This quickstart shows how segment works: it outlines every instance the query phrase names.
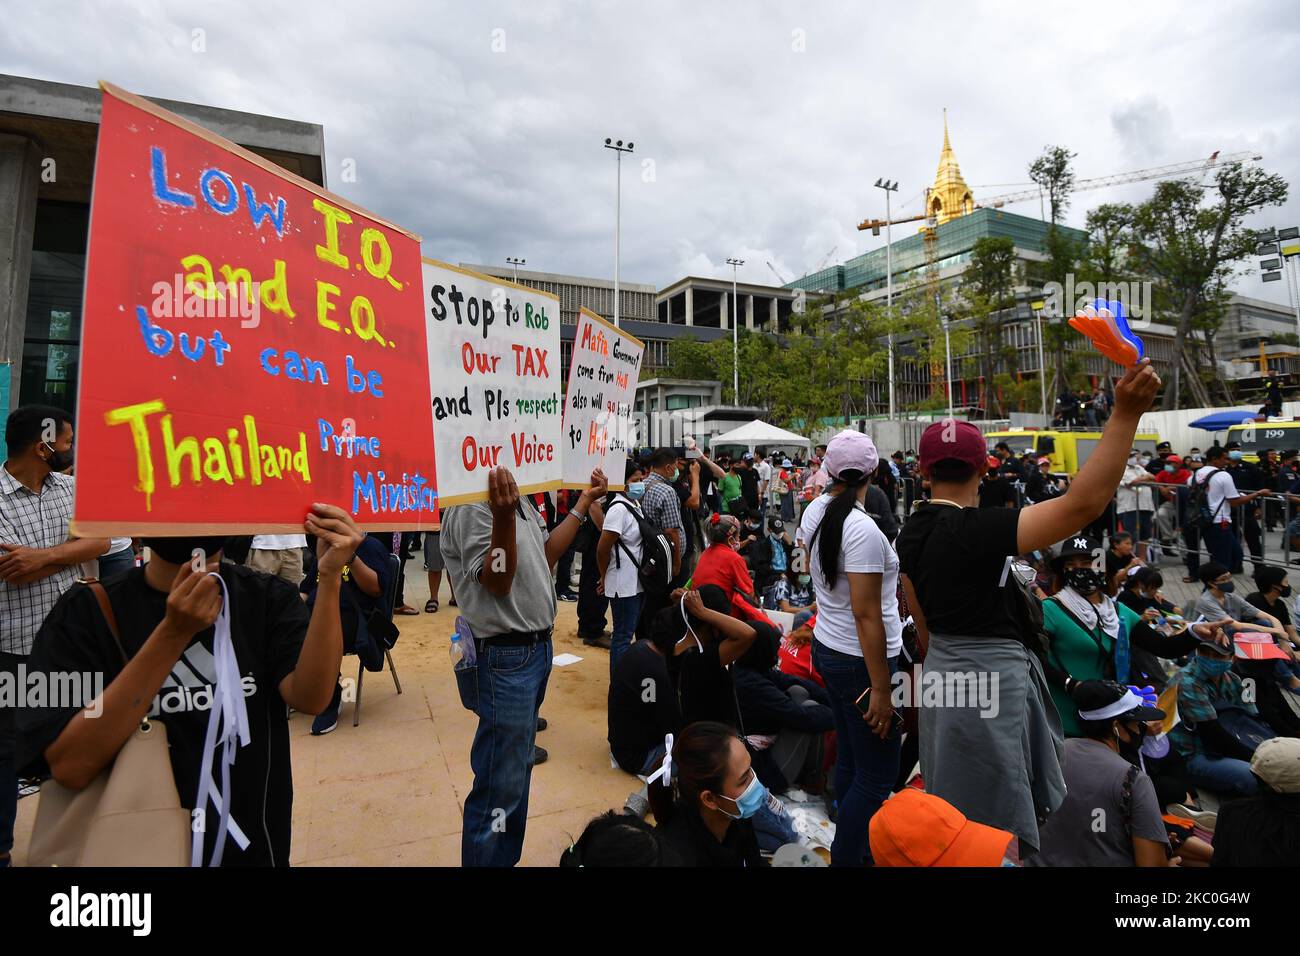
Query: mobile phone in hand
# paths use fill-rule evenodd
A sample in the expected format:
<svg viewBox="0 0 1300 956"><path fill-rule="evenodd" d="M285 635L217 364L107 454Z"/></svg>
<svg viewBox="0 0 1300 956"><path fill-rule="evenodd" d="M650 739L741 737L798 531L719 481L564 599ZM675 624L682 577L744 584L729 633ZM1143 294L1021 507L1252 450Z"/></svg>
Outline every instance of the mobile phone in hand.
<svg viewBox="0 0 1300 956"><path fill-rule="evenodd" d="M903 721L897 709L894 709L891 714L891 727L886 739L891 739L897 736L903 730ZM867 688L855 702L855 706L865 718L869 710L871 689Z"/></svg>

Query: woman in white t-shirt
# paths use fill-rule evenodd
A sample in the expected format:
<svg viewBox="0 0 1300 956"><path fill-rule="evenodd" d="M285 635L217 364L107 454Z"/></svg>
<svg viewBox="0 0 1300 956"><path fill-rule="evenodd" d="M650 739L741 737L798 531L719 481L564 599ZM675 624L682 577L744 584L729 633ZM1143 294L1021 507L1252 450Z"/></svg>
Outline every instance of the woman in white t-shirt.
<svg viewBox="0 0 1300 956"><path fill-rule="evenodd" d="M604 506L604 522L596 550L600 579L599 589L609 600L613 621L610 655L610 672L612 677L617 662L631 644L641 609L643 588L640 583L639 568L643 553L643 545L637 518L642 517L639 502L645 491L644 474L636 461L629 460L626 466L625 493L609 492Z"/></svg>
<svg viewBox="0 0 1300 956"><path fill-rule="evenodd" d="M846 429L829 442L824 461L830 485L805 508L798 536L808 558L818 611L813 644L813 661L831 695L837 735L836 793L840 802L832 851L833 866L859 866L869 861L869 821L890 792L898 772L900 744L891 697L892 681L901 647L902 628L897 605L898 559L887 539L863 508L870 478L878 466L878 453L870 437Z"/></svg>

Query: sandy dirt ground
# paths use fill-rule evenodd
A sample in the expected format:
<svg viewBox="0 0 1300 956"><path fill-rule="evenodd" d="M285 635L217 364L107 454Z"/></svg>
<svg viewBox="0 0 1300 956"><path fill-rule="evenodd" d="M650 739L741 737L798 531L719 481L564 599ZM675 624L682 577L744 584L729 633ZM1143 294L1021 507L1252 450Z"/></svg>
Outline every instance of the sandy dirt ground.
<svg viewBox="0 0 1300 956"><path fill-rule="evenodd" d="M290 719L295 797L291 859L293 865L352 866L459 866L462 808L472 783L469 755L477 719L461 707L447 652L457 609L449 606L445 579L437 614L422 613L429 590L419 557L407 563L406 601L421 610L420 616L395 618L402 634L392 654L403 691L399 696L388 671L364 675L360 726L352 727L353 704L344 702L337 731L317 739L309 736L311 717L295 714ZM555 654L572 653L584 660L552 671L542 711L550 726L537 737L550 760L534 769L522 865L553 866L589 819L622 803L641 784L634 777L611 768L606 733L608 651L584 646L576 635L576 605L560 603L555 632ZM20 799L13 860L23 866L39 796ZM344 678L357 679L357 658L346 657Z"/></svg>

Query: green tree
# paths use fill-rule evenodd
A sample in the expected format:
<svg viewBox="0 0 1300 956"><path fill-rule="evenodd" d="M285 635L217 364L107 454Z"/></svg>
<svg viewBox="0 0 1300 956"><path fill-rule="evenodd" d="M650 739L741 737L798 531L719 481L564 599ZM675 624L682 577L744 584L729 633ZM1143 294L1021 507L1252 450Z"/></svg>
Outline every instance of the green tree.
<svg viewBox="0 0 1300 956"><path fill-rule="evenodd" d="M1206 382L1218 378L1214 366L1202 362L1196 334L1198 323L1202 332L1215 324L1216 300L1235 270L1234 266L1254 253L1256 242L1253 232L1243 225L1246 218L1262 209L1283 204L1288 194L1288 183L1280 176L1238 163L1220 168L1212 187L1204 188L1188 179L1159 182L1152 198L1135 208L1128 236L1135 266L1156 279L1176 318L1173 408L1181 407L1183 387L1197 404L1212 405Z"/></svg>
<svg viewBox="0 0 1300 956"><path fill-rule="evenodd" d="M972 248L970 264L963 276L962 291L966 306L965 313L971 320L979 343L981 366L981 403L987 416L1000 417L1002 410L994 389L997 358L1001 345L1001 327L1004 310L1013 302L1014 244L1010 237L986 237L977 240Z"/></svg>
<svg viewBox="0 0 1300 956"><path fill-rule="evenodd" d="M1028 172L1031 180L1039 186L1041 191L1047 193L1050 209L1050 222L1054 226L1058 223L1060 214L1069 207L1069 195L1072 190L1076 179L1070 162L1077 154L1059 146L1045 146L1042 154L1029 165Z"/></svg>

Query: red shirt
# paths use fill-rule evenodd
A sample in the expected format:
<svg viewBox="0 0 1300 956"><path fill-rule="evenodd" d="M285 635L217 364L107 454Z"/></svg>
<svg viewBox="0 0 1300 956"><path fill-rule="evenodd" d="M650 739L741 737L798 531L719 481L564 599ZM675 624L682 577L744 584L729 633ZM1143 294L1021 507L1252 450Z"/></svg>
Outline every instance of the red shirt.
<svg viewBox="0 0 1300 956"><path fill-rule="evenodd" d="M1162 483L1185 484L1192 475L1191 471L1184 468L1181 468L1171 473L1162 469L1157 475L1155 479L1157 483Z"/></svg>
<svg viewBox="0 0 1300 956"><path fill-rule="evenodd" d="M722 588L729 597L737 591L747 594L753 594L753 583L744 559L726 543L716 543L707 548L700 557L692 577L692 586L697 589L705 585L716 585Z"/></svg>

